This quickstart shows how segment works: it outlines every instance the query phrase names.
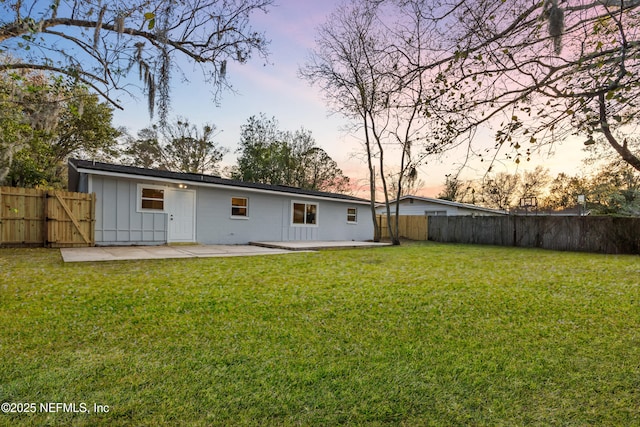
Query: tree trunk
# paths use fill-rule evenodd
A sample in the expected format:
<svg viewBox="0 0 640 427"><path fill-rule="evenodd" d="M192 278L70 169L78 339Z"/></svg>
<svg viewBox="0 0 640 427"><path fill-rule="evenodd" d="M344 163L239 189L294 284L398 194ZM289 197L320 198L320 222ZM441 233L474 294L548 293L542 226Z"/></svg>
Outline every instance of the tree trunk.
<svg viewBox="0 0 640 427"><path fill-rule="evenodd" d="M600 126L608 142L624 160L636 170L640 171L640 158L629 150L626 139L620 144L611 132L606 113L605 95L602 92L599 97Z"/></svg>

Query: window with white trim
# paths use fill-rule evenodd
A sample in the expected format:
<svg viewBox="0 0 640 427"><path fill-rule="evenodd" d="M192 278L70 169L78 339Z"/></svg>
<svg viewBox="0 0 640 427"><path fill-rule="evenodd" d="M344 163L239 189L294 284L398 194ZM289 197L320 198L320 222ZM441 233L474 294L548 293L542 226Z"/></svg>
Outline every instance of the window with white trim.
<svg viewBox="0 0 640 427"><path fill-rule="evenodd" d="M165 189L161 187L139 184L138 187L138 208L142 211L151 211L164 212L165 202Z"/></svg>
<svg viewBox="0 0 640 427"><path fill-rule="evenodd" d="M317 219L318 205L315 203L308 203L292 202L292 224L297 225L317 225Z"/></svg>
<svg viewBox="0 0 640 427"><path fill-rule="evenodd" d="M240 197L231 197L231 216L238 218L248 218L249 209L248 204L248 199Z"/></svg>
<svg viewBox="0 0 640 427"><path fill-rule="evenodd" d="M350 223L357 223L357 208L347 208L347 222Z"/></svg>
<svg viewBox="0 0 640 427"><path fill-rule="evenodd" d="M424 212L426 216L447 216L447 211L445 210L434 210L430 211L428 210Z"/></svg>

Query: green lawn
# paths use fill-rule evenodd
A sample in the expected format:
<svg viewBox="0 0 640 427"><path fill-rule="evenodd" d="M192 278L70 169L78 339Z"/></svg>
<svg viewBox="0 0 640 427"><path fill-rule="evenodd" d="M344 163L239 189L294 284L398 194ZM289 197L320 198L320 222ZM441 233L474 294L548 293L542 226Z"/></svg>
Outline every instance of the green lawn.
<svg viewBox="0 0 640 427"><path fill-rule="evenodd" d="M63 265L58 250L0 249L0 401L18 410L18 404L37 403L36 413L0 414L0 425L149 425L442 425L542 425L640 425L640 257L426 243L394 247L244 258L181 259ZM71 405L46 414L39 405L53 403L71 403L91 413L73 413ZM109 412L94 413L94 404L107 405Z"/></svg>

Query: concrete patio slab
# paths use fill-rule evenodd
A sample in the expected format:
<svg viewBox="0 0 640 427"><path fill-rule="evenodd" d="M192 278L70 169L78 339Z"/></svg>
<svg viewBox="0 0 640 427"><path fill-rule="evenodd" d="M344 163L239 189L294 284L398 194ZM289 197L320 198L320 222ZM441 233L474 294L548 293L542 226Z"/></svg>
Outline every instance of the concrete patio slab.
<svg viewBox="0 0 640 427"><path fill-rule="evenodd" d="M132 260L178 258L219 257L268 255L292 253L289 249L277 248L270 248L246 245L191 245L187 246L140 246L69 248L60 249L64 262L82 262L105 261Z"/></svg>
<svg viewBox="0 0 640 427"><path fill-rule="evenodd" d="M269 242L253 242L248 245L206 245L164 246L121 246L74 248L64 248L60 249L64 262L84 262L130 260L181 258L216 257L249 256L283 254L305 251L311 251L327 249L368 248L391 245L388 243L380 243L357 241L294 241L282 242L273 241Z"/></svg>
<svg viewBox="0 0 640 427"><path fill-rule="evenodd" d="M366 248L382 247L391 245L391 243L383 242L350 241L287 241L283 242L271 241L265 241L261 242L250 242L250 245L254 245L267 248L286 249L291 251L295 251L333 249Z"/></svg>

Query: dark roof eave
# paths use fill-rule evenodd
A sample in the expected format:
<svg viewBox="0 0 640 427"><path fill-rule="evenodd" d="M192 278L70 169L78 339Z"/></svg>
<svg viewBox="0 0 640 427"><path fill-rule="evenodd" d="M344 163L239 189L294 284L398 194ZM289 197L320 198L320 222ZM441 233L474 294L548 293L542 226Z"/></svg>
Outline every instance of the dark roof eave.
<svg viewBox="0 0 640 427"><path fill-rule="evenodd" d="M69 162L74 168L95 171L109 172L148 178L160 178L179 181L205 184L209 184L241 188L260 190L304 196L309 196L327 198L344 201L350 201L360 203L369 203L368 200L348 195L303 189L302 188L247 182L228 179L217 176L200 174L166 171L91 161L75 159L70 159Z"/></svg>

